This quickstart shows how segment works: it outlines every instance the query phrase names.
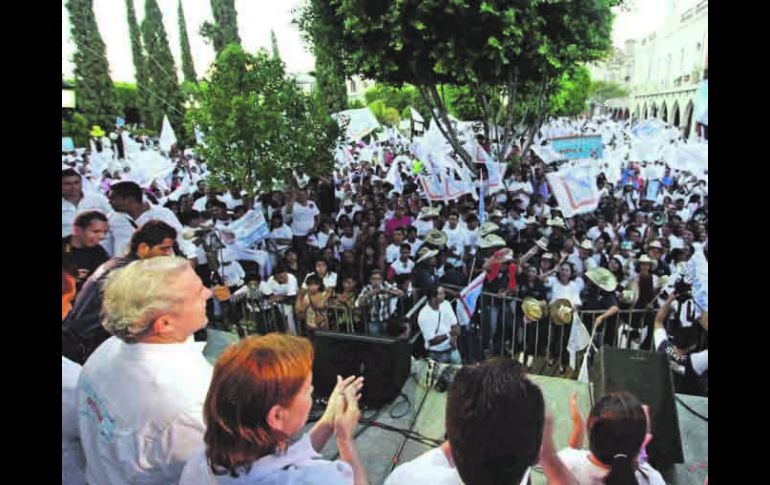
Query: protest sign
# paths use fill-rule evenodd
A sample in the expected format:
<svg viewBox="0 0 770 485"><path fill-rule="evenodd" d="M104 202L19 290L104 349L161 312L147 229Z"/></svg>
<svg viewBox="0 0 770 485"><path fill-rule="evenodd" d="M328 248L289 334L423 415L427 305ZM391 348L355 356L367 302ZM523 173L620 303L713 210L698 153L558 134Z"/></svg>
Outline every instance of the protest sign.
<svg viewBox="0 0 770 485"><path fill-rule="evenodd" d="M597 159L602 158L603 152L603 144L601 135L591 135L587 136L578 136L555 138L551 140L551 145L554 150L563 155L567 160L580 159Z"/></svg>

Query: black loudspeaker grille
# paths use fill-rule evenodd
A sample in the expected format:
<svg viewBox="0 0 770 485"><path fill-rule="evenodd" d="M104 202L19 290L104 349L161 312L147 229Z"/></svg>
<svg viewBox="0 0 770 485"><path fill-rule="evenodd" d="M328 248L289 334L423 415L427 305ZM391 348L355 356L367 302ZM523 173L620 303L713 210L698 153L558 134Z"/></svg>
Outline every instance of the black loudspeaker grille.
<svg viewBox="0 0 770 485"><path fill-rule="evenodd" d="M363 375L365 379L361 402L368 408L379 408L392 401L399 395L410 372L412 346L409 341L390 338L372 337L333 332L317 331L313 342L314 348L313 381L315 397L327 398L336 384L336 376Z"/></svg>
<svg viewBox="0 0 770 485"><path fill-rule="evenodd" d="M665 469L676 463L684 462L678 416L674 395L674 388L670 368L665 354L641 350L619 349L604 346L598 353L589 373L593 387L594 403L606 394L619 391L627 391L632 393L642 402L649 405L651 414L653 439L647 446L650 464L657 469Z"/></svg>

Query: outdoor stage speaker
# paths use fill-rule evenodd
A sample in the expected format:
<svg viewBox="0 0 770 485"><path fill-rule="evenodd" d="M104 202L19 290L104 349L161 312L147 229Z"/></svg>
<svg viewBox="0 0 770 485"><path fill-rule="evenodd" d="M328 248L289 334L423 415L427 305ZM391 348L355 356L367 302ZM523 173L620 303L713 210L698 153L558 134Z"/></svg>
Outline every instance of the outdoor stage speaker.
<svg viewBox="0 0 770 485"><path fill-rule="evenodd" d="M412 344L407 340L383 337L374 337L335 332L316 331L313 343L314 348L313 383L315 396L319 398L328 398L336 384L336 375L346 377L351 375L364 376L364 384L361 401L368 408L379 408L392 401L399 395L410 373Z"/></svg>
<svg viewBox="0 0 770 485"><path fill-rule="evenodd" d="M653 440L648 444L647 449L650 463L657 469L665 469L676 463L684 462L676 404L674 398L674 390L671 372L666 355L662 353L639 350L621 349L602 346L589 372L590 380L593 385L594 403L607 393L619 391L627 391L632 393L643 403L649 406L652 425Z"/></svg>

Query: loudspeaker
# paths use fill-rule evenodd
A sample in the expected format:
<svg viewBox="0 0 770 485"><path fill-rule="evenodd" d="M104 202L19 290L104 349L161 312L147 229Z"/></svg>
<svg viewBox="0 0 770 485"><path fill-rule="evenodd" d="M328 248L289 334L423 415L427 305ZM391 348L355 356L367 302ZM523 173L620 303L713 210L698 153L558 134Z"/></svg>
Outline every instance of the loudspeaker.
<svg viewBox="0 0 770 485"><path fill-rule="evenodd" d="M337 374L344 377L352 375L364 376L364 384L361 401L368 408L379 408L392 401L399 395L410 373L412 345L409 340L381 337L374 337L335 332L316 331L313 343L314 348L313 379L314 392L317 398L327 398L335 387Z"/></svg>
<svg viewBox="0 0 770 485"><path fill-rule="evenodd" d="M619 391L628 391L635 395L640 401L649 406L652 425L653 440L647 445L647 451L651 465L658 469L665 469L676 463L684 462L676 403L674 399L674 388L671 372L666 354L641 350L621 349L602 346L589 372L590 380L593 385L594 403L607 393Z"/></svg>

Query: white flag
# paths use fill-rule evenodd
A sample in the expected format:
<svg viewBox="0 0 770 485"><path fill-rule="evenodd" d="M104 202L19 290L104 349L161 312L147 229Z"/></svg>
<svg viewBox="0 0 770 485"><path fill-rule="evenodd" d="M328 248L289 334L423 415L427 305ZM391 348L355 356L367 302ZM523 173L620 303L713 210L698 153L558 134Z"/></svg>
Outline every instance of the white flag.
<svg viewBox="0 0 770 485"><path fill-rule="evenodd" d="M586 160L577 163L573 166L566 166L554 173L546 174L547 180L562 212L565 217L572 217L578 214L593 212L597 208L600 198L596 183L597 170L596 161L592 160Z"/></svg>
<svg viewBox="0 0 770 485"><path fill-rule="evenodd" d="M591 342L591 337L581 320L579 318L577 314L574 314L571 326L570 335L567 347L570 359L570 367L575 370L576 366L576 353L579 351L585 350Z"/></svg>
<svg viewBox="0 0 770 485"><path fill-rule="evenodd" d="M167 153L170 151L172 145L176 144L177 140L168 118L167 115L164 115L163 123L159 141L159 145L162 150Z"/></svg>

